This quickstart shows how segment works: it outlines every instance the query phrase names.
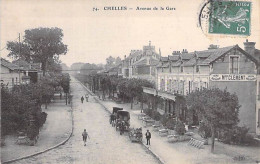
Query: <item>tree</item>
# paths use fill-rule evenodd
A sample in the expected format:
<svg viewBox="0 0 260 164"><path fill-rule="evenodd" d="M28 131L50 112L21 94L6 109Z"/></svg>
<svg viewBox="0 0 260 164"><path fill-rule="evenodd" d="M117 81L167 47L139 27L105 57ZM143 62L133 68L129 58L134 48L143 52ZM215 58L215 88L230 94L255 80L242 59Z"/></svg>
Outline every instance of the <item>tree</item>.
<svg viewBox="0 0 260 164"><path fill-rule="evenodd" d="M66 95L66 104L67 106L67 102L68 94L70 90L70 77L68 73L66 73L62 74L62 75L60 84L63 89L63 90Z"/></svg>
<svg viewBox="0 0 260 164"><path fill-rule="evenodd" d="M26 61L29 62L32 60L31 57L30 50L31 52L29 45L25 43L20 43L19 45L19 42L15 41L8 41L7 44L7 50L9 50L10 51L8 55L9 57L13 57L15 59L21 59Z"/></svg>
<svg viewBox="0 0 260 164"><path fill-rule="evenodd" d="M67 51L67 45L66 45L62 42L63 34L62 29L56 27L54 28L44 28L40 27L42 28L38 28L27 30L25 30L25 34L24 39L21 44L17 42L8 42L7 44L7 48L10 52L11 51L8 55L9 57L13 57L16 59L21 58L19 57L23 58L29 62L28 60L42 63L42 68L44 77L47 69L48 61L51 60L55 61L55 62L59 59L59 55L65 55Z"/></svg>
<svg viewBox="0 0 260 164"><path fill-rule="evenodd" d="M122 61L120 57L117 57L115 60L115 65L117 65L121 64Z"/></svg>
<svg viewBox="0 0 260 164"><path fill-rule="evenodd" d="M233 127L238 124L239 120L238 118L239 108L240 108L237 96L235 94L231 94L225 89L226 90L221 90L217 88L212 88L214 89L208 89L198 90L194 92L193 92L187 96L187 102L188 108L191 108L195 110L198 114L200 118L202 118L203 123L209 127L211 131L212 143L211 152L215 151L214 150L214 147L215 133L217 129L229 128L229 129Z"/></svg>

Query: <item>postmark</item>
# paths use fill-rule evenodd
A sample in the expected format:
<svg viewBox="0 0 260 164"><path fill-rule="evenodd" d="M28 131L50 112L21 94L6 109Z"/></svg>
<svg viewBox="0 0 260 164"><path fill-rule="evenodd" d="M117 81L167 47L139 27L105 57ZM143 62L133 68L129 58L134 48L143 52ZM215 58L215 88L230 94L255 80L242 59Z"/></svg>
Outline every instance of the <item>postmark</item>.
<svg viewBox="0 0 260 164"><path fill-rule="evenodd" d="M212 34L229 35L234 35L249 36L251 31L251 2L247 1L241 1L213 0L209 0L203 5L199 14L199 26L201 27L202 31L208 35Z"/></svg>

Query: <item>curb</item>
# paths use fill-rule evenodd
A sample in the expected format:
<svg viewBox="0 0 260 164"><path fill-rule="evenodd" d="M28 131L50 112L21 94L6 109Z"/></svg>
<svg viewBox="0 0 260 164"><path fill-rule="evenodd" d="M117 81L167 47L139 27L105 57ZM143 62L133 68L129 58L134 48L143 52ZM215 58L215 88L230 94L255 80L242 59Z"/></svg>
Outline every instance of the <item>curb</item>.
<svg viewBox="0 0 260 164"><path fill-rule="evenodd" d="M65 139L65 140L58 144L52 147L51 147L39 152L37 152L33 154L22 157L16 158L17 159L12 159L7 161L1 162L4 164L10 163L25 159L42 154L46 152L56 148L60 146L65 144L71 137L73 133L74 129L74 120L73 111L71 108L72 127L70 135Z"/></svg>

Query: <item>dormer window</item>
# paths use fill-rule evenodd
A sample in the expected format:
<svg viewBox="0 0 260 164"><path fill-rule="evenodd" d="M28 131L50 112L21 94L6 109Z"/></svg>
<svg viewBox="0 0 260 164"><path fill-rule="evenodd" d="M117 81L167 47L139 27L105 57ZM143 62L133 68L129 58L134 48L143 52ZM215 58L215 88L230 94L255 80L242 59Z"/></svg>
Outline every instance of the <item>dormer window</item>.
<svg viewBox="0 0 260 164"><path fill-rule="evenodd" d="M199 72L199 65L196 65L196 72Z"/></svg>
<svg viewBox="0 0 260 164"><path fill-rule="evenodd" d="M183 66L180 66L180 72L183 72L184 69Z"/></svg>

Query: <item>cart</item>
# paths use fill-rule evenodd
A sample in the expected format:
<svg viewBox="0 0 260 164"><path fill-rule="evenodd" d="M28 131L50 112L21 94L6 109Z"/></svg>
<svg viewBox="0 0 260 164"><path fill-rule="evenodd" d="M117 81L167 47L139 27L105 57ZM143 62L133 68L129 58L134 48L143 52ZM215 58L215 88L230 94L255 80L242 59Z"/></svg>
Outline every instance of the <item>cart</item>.
<svg viewBox="0 0 260 164"><path fill-rule="evenodd" d="M139 128L134 129L136 128L134 128L130 129L129 136L129 137L132 143L133 142L142 142L143 135L142 132L142 128L141 127Z"/></svg>
<svg viewBox="0 0 260 164"><path fill-rule="evenodd" d="M127 111L117 111L117 115L116 126L116 130L120 130L120 134L123 134L125 130L126 131L129 131L130 123L130 113Z"/></svg>

